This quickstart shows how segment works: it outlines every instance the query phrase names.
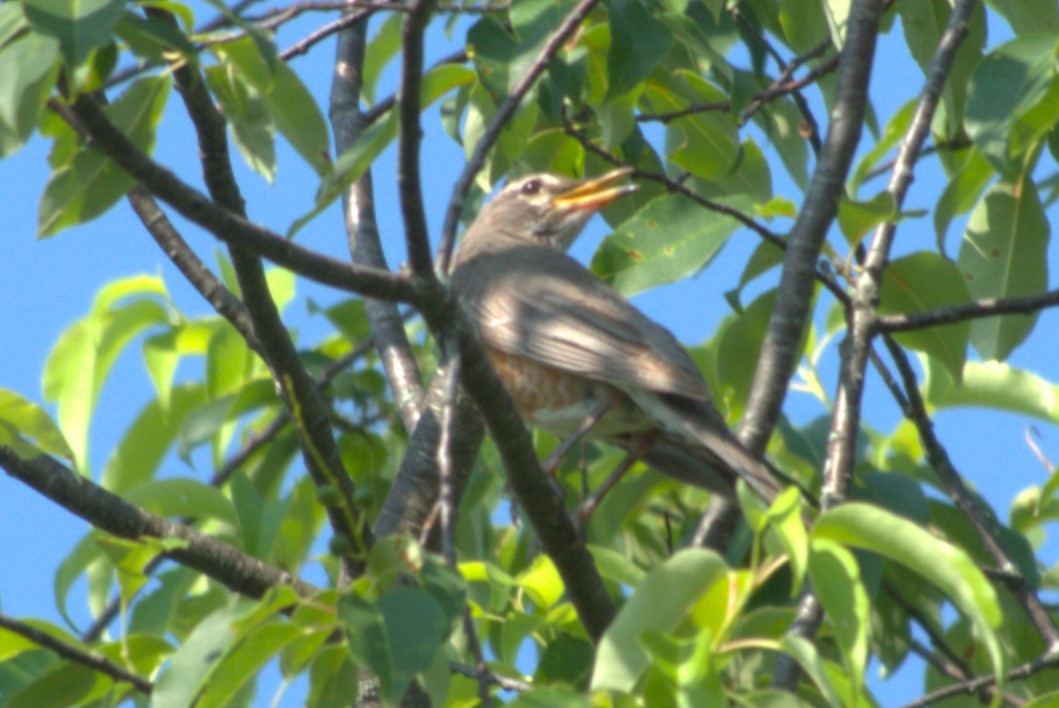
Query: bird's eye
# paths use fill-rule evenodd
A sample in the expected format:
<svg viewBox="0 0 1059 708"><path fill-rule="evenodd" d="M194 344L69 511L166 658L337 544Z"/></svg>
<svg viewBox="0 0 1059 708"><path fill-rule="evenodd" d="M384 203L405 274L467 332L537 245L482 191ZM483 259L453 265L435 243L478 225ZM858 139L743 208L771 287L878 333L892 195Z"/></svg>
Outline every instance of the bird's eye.
<svg viewBox="0 0 1059 708"><path fill-rule="evenodd" d="M531 196L537 194L540 190L542 186L541 180L537 179L531 179L523 184L520 191L524 195Z"/></svg>

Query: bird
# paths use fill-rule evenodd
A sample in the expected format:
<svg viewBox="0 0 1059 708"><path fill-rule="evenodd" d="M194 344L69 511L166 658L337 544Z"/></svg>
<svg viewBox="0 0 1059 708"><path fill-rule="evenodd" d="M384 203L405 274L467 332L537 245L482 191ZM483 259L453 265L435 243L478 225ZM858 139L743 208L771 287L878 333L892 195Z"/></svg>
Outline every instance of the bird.
<svg viewBox="0 0 1059 708"><path fill-rule="evenodd" d="M716 408L704 377L677 338L566 253L594 213L636 189L626 181L633 170L621 167L594 179L580 180L549 173L531 174L509 181L481 210L463 235L453 260L451 283L456 299L475 329L488 360L509 391L523 420L559 437L563 454L580 438L616 444L650 466L681 481L732 498L739 477L768 502L783 488L769 466L744 448Z"/></svg>

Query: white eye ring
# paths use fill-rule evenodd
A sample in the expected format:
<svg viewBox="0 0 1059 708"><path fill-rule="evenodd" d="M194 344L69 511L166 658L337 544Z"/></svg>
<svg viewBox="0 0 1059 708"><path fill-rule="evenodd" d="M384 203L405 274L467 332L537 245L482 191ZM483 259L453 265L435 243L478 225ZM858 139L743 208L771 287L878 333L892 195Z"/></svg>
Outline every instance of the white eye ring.
<svg viewBox="0 0 1059 708"><path fill-rule="evenodd" d="M531 179L523 184L520 188L520 194L531 196L540 192L542 185L542 181L539 179Z"/></svg>

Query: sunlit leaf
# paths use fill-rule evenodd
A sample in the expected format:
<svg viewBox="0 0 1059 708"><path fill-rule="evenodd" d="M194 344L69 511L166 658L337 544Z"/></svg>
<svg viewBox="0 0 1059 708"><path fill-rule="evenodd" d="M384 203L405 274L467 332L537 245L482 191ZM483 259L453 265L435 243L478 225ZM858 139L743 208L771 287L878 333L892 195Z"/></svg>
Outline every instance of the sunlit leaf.
<svg viewBox="0 0 1059 708"><path fill-rule="evenodd" d="M24 12L32 27L38 32L50 35L59 40L69 68L73 68L85 59L93 49L109 41L114 28L121 17L125 4L124 0L24 0L22 4Z"/></svg>
<svg viewBox="0 0 1059 708"><path fill-rule="evenodd" d="M134 179L100 151L92 147L83 146L69 163L57 169L52 175L41 199L38 224L38 236L50 236L67 227L86 222L106 212L134 185ZM119 129L141 149L150 152L154 143L155 131L168 95L169 81L167 76L139 79L111 105L105 106L104 110Z"/></svg>
<svg viewBox="0 0 1059 708"><path fill-rule="evenodd" d="M881 290L879 312L886 313L915 314L963 304L969 301L967 287L959 271L950 261L935 253L923 251L897 259L889 264L885 273ZM896 333L895 337L899 343L915 350L928 353L946 366L954 377L959 377L964 365L971 326L966 320L947 325Z"/></svg>
<svg viewBox="0 0 1059 708"><path fill-rule="evenodd" d="M664 632L673 630L686 616L699 597L715 583L721 581L727 573L727 567L722 559L713 552L700 549L687 549L679 552L649 572L636 587L633 593L606 631L599 645L591 684L593 690L612 690L629 692L649 665L649 656L638 643L639 637L648 630Z"/></svg>
<svg viewBox="0 0 1059 708"><path fill-rule="evenodd" d="M958 264L973 298L1004 298L1038 294L1047 287L1048 273L1047 249L1050 238L1050 227L1033 184L1027 181L1016 184L1001 182L992 186L970 216L958 257ZM1038 317L1036 313L1025 315L1007 315L976 319L971 326L971 340L979 354L986 359L1004 360L1032 331Z"/></svg>

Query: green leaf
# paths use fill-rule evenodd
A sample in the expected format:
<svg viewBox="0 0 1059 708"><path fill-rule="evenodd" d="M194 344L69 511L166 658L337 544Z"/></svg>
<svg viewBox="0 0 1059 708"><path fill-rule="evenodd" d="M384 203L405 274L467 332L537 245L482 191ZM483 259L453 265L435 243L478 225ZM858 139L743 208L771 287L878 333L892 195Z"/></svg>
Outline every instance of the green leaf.
<svg viewBox="0 0 1059 708"><path fill-rule="evenodd" d="M218 489L193 479L168 478L149 482L132 489L125 496L126 500L160 516L169 517L188 517L196 519L216 519L237 528L239 523L232 501Z"/></svg>
<svg viewBox="0 0 1059 708"><path fill-rule="evenodd" d="M50 236L65 228L92 220L110 209L135 183L132 177L94 147L82 146L69 163L57 168L52 174L41 200L38 223L38 236ZM112 105L105 106L104 110L117 127L135 144L148 153L154 145L155 131L167 98L170 83L167 75L140 79L129 87Z"/></svg>
<svg viewBox="0 0 1059 708"><path fill-rule="evenodd" d="M804 192L808 187L809 179L808 172L809 150L807 142L802 133L804 118L793 101L783 98L766 104L765 108L755 113L753 118L761 127L774 147L795 184Z"/></svg>
<svg viewBox="0 0 1059 708"><path fill-rule="evenodd" d="M542 554L536 558L528 569L519 575L516 579L517 584L526 590L535 603L543 610L551 610L562 597L565 590L561 579L554 565L549 557Z"/></svg>
<svg viewBox="0 0 1059 708"><path fill-rule="evenodd" d="M563 129L559 128L537 132L526 145L523 153L519 158L519 167L524 167L524 173L550 171L558 174L575 175L583 173L585 153L580 143Z"/></svg>
<svg viewBox="0 0 1059 708"><path fill-rule="evenodd" d="M739 155L739 141L735 124L729 112L715 111L698 112L667 122L666 145L670 161L705 179L712 180L725 177L735 165ZM646 84L644 96L649 100L654 112L665 113L686 109L693 104L727 101L728 97L721 91L701 80L696 81L690 72L681 72L678 78L653 76ZM688 85L688 81L695 81L694 88Z"/></svg>
<svg viewBox="0 0 1059 708"><path fill-rule="evenodd" d="M221 660L200 698L193 704L199 708L230 706L234 704L239 691L255 679L258 673L284 648L303 635L303 630L286 622L278 621L270 621L255 628L245 636L236 648Z"/></svg>
<svg viewBox="0 0 1059 708"><path fill-rule="evenodd" d="M781 639L779 644L782 651L794 658L813 682L819 688L823 698L829 706L836 708L842 705L839 700L825 670L825 665L815 645L806 639L789 633Z"/></svg>
<svg viewBox="0 0 1059 708"><path fill-rule="evenodd" d="M150 402L141 410L132 424L124 433L108 459L100 478L101 485L118 495L149 481L153 478L189 415L205 403L204 388L200 383L179 386L172 390L170 404L164 409L158 401Z"/></svg>
<svg viewBox="0 0 1059 708"><path fill-rule="evenodd" d="M927 312L968 302L969 298L965 282L958 269L948 260L936 253L924 251L905 256L890 263L886 270L880 292L880 313L887 314L893 313L908 314ZM896 333L895 339L904 346L928 353L948 368L953 377L958 378L963 370L971 325L966 320L947 325Z"/></svg>
<svg viewBox="0 0 1059 708"><path fill-rule="evenodd" d="M97 296L90 315L65 330L50 353L44 368L42 388L45 400L58 404L58 421L74 454L78 469L84 471L87 463L88 429L94 407L104 383L116 359L132 339L144 329L168 319L168 312L160 303L141 296L154 295L165 296L165 287L160 279L146 276L138 276L117 281L104 287ZM129 304L117 306L120 299L139 295Z"/></svg>
<svg viewBox="0 0 1059 708"><path fill-rule="evenodd" d="M855 247L867 234L878 226L897 217L896 206L892 193L883 191L866 201L861 201L844 198L840 199L837 219L841 231L850 245Z"/></svg>
<svg viewBox="0 0 1059 708"><path fill-rule="evenodd" d="M274 143L275 124L267 103L260 94L243 76L231 62L223 61L219 64L206 68L205 75L209 85L232 129L235 144L247 165L271 183L275 179L276 163Z"/></svg>
<svg viewBox="0 0 1059 708"><path fill-rule="evenodd" d="M202 690L207 688L222 659L231 649L237 638L235 623L252 611L257 603L241 597L232 604L213 613L201 621L187 637L173 656L168 666L155 683L151 698L155 708L183 708L195 703Z"/></svg>
<svg viewBox="0 0 1059 708"><path fill-rule="evenodd" d="M695 604L715 583L723 581L727 576L727 567L722 559L712 551L700 549L686 549L680 551L650 571L636 587L633 593L606 631L599 645L591 684L592 690L612 690L629 693L649 665L650 657L639 643L640 638L646 631L669 632L676 628L688 615Z"/></svg>
<svg viewBox="0 0 1059 708"><path fill-rule="evenodd" d="M148 537L141 539L131 540L108 536L104 536L99 539L99 545L114 566L119 584L121 600L124 607L128 607L137 593L149 582L150 578L146 571L147 566L156 558L175 549L187 547L187 541L175 538L161 539Z"/></svg>
<svg viewBox="0 0 1059 708"><path fill-rule="evenodd" d="M980 406L1025 414L1053 423L1059 422L1059 387L1035 374L998 362L970 362L965 365L961 382L957 385L947 371L939 367L933 359L925 358L924 363L926 373L924 387L926 402L933 407Z"/></svg>
<svg viewBox="0 0 1059 708"><path fill-rule="evenodd" d="M1059 30L1059 6L1051 0L989 0L988 5L1002 15L1017 35L1021 35L1045 32L1055 35Z"/></svg>
<svg viewBox="0 0 1059 708"><path fill-rule="evenodd" d="M881 137L859 161L847 184L847 188L850 194L856 194L859 187L869 176L881 160L899 144L906 134L918 104L917 100L910 100L891 117L885 128ZM906 2L897 6L902 7Z"/></svg>
<svg viewBox="0 0 1059 708"><path fill-rule="evenodd" d="M860 575L860 570L854 555L838 544L820 539L813 542L809 560L809 572L813 588L824 607L843 656L848 675L854 683L857 693L863 688L868 652L869 618L870 601ZM851 695L843 702L847 705L853 704Z"/></svg>
<svg viewBox="0 0 1059 708"><path fill-rule="evenodd" d="M29 138L37 127L45 104L54 87L59 70L59 44L54 38L33 33L27 33L0 49L0 74L4 79L0 84L0 130L11 137L0 141L0 157L12 154ZM3 5L4 10L18 5Z"/></svg>
<svg viewBox="0 0 1059 708"><path fill-rule="evenodd" d="M608 99L623 95L637 87L663 59L672 47L674 40L671 32L647 11L640 0L612 0L609 6L609 14L611 33L611 43L607 55Z"/></svg>
<svg viewBox="0 0 1059 708"><path fill-rule="evenodd" d="M1002 681L1004 667L1004 656L996 632L1003 618L996 594L988 580L964 550L937 538L908 520L870 505L859 503L848 503L821 514L812 532L813 540L825 540L870 551L909 568L936 585L974 625L991 658L995 676Z"/></svg>
<svg viewBox="0 0 1059 708"><path fill-rule="evenodd" d="M772 289L757 297L744 311L726 319L717 330L713 342L715 369L720 375L712 380L714 394L721 403L720 408L735 416L740 415L750 390L767 324L775 302L776 291ZM808 330L802 336L808 336Z"/></svg>
<svg viewBox="0 0 1059 708"><path fill-rule="evenodd" d="M605 239L592 260L591 269L599 277L610 282L623 294L630 295L658 285L675 282L699 271L708 264L740 224L734 219L696 204L681 196L667 195L655 199L618 227L615 233ZM730 205L738 209L747 209L747 199L735 199Z"/></svg>
<svg viewBox="0 0 1059 708"><path fill-rule="evenodd" d="M58 426L44 409L13 391L6 389L0 389L0 444L11 445L28 443L33 448L25 452L32 455L34 449L47 454L69 459L73 459L73 452Z"/></svg>
<svg viewBox="0 0 1059 708"><path fill-rule="evenodd" d="M991 187L970 216L958 257L957 264L967 281L971 298L1005 298L1039 294L1047 288L1047 251L1051 230L1032 181L1023 180L1018 184L1000 182ZM1028 315L1008 315L976 319L971 325L971 340L979 354L987 360L1004 360L1028 335L1035 325L1037 317L1035 313Z"/></svg>
<svg viewBox="0 0 1059 708"><path fill-rule="evenodd" d="M375 102L375 88L383 71L387 65L399 52L401 45L401 36L402 18L401 13L392 13L382 24L377 32L368 45L365 55L364 65L361 76L363 84L361 89L362 99L369 106Z"/></svg>
<svg viewBox="0 0 1059 708"><path fill-rule="evenodd" d="M961 41L949 71L949 77L942 94L944 110L940 114L946 119L947 129L936 127L937 139L953 138L961 133L966 100L968 79L980 60L986 32L984 11L976 7L967 26L967 32ZM926 75L947 26L952 7L948 0L914 0L896 4L901 20L905 38L912 56Z"/></svg>
<svg viewBox="0 0 1059 708"><path fill-rule="evenodd" d="M353 145L340 155L331 173L322 180L313 209L294 221L288 230L287 237L292 238L307 224L322 212L344 193L371 165L378 156L397 137L398 115L394 110L390 112L357 138Z"/></svg>
<svg viewBox="0 0 1059 708"><path fill-rule="evenodd" d="M390 643L382 613L375 604L359 596L350 593L343 596L338 603L338 617L344 627L351 657L356 664L369 670L379 679L387 693L394 682L394 669Z"/></svg>
<svg viewBox="0 0 1059 708"><path fill-rule="evenodd" d="M288 238L292 238L304 226L329 206L339 197L372 165L375 160L397 137L399 116L396 111L391 110L368 129L359 135L352 145L338 157L332 170L321 182L313 209L293 222L287 233ZM433 69L424 76L421 92L421 107L423 111L448 92L473 81L475 74L465 67L450 65L442 65Z"/></svg>
<svg viewBox="0 0 1059 708"><path fill-rule="evenodd" d="M178 454L182 459L189 460L190 453L199 445L213 440L219 447L229 439L233 429L232 423L240 416L251 410L276 403L276 391L271 379L255 379L248 382L234 394L221 397L191 412L184 421L178 436ZM218 456L223 450L217 449Z"/></svg>
<svg viewBox="0 0 1059 708"><path fill-rule="evenodd" d="M989 161L973 146L963 151L962 158L956 170L948 175L948 180L934 211L934 223L939 250L945 253L944 244L948 227L954 217L967 212L977 203L981 194L995 173Z"/></svg>
<svg viewBox="0 0 1059 708"><path fill-rule="evenodd" d="M323 178L332 172L329 158L330 148L327 125L312 95L289 66L275 56L273 47L248 36L238 40L210 47L222 61L229 62L241 76L260 96L270 113L275 126L309 165Z"/></svg>
<svg viewBox="0 0 1059 708"><path fill-rule="evenodd" d="M978 148L1002 174L1010 175L1020 167L1011 152L1011 137L1018 123L1027 112L1045 99L1057 78L1053 64L1056 46L1056 34L1049 33L1028 35L1003 44L984 57L971 77L966 110L966 131Z"/></svg>
<svg viewBox="0 0 1059 708"><path fill-rule="evenodd" d="M772 503L765 514L772 531L780 541L788 555L792 579L792 594L796 595L799 591L808 567L809 555L808 535L802 519L802 512L800 503L801 495L800 490L792 486L780 493Z"/></svg>
<svg viewBox="0 0 1059 708"><path fill-rule="evenodd" d="M5 706L12 708L36 708L40 706L62 706L89 705L113 688L113 680L92 668L70 661L62 661L27 686L10 695L5 695Z"/></svg>
<svg viewBox="0 0 1059 708"><path fill-rule="evenodd" d="M158 402L163 411L168 409L172 393L172 380L181 359L188 355L201 355L205 353L212 333L219 326L225 326L220 324L221 320L218 318L202 321L181 322L168 331L146 338L143 344L143 354L145 366L158 395Z"/></svg>
<svg viewBox="0 0 1059 708"><path fill-rule="evenodd" d="M69 69L73 69L85 59L92 50L109 42L114 29L121 17L125 6L124 0L23 0L23 11L35 31L52 36L59 40Z"/></svg>
<svg viewBox="0 0 1059 708"><path fill-rule="evenodd" d="M116 35L128 45L130 50L138 56L160 64L176 59L173 53L178 53L193 66L198 66L198 53L194 45L182 31L172 24L156 16L142 17L127 11L122 17L116 28ZM169 3L167 8L175 15L179 15L176 3Z"/></svg>
<svg viewBox="0 0 1059 708"><path fill-rule="evenodd" d="M342 646L330 646L323 649L310 667L310 691L305 705L314 706L343 706L350 702L350 687L358 684L360 677L356 668L350 660L348 648Z"/></svg>
<svg viewBox="0 0 1059 708"><path fill-rule="evenodd" d="M445 615L431 594L423 589L410 587L399 587L382 596L376 603L382 615L391 650L393 666L393 682L389 688L389 697L394 700L400 698L416 675L430 666L440 646L440 641L447 626Z"/></svg>

